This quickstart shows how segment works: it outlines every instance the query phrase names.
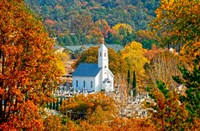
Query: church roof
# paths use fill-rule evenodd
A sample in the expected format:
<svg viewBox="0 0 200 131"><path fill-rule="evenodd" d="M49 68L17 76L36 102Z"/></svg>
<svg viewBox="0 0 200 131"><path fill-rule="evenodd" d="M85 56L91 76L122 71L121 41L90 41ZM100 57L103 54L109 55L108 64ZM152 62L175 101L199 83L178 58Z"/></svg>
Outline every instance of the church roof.
<svg viewBox="0 0 200 131"><path fill-rule="evenodd" d="M73 76L80 76L85 77L83 76L88 77L94 77L98 74L101 69L101 68L98 67L98 64L90 63L80 63L80 64L77 68L73 74Z"/></svg>

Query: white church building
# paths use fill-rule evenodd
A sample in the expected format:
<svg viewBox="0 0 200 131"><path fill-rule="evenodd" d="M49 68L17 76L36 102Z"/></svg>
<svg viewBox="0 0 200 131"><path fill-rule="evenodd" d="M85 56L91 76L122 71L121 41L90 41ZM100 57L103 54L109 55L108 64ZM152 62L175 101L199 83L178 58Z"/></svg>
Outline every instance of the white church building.
<svg viewBox="0 0 200 131"><path fill-rule="evenodd" d="M110 91L114 91L114 77L113 73L109 70L109 63L108 54L108 50L104 44L101 44L100 48L98 50L98 64L94 63L80 63L80 64L75 71L72 76L73 80L72 83L72 87L73 87L75 91L80 91L95 92L104 91L108 92Z"/></svg>

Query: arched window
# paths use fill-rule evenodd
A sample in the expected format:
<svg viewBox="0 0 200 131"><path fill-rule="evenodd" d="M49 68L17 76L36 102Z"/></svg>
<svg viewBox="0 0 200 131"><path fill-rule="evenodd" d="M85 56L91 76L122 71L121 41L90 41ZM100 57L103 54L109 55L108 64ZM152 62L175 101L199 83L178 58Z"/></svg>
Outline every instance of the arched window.
<svg viewBox="0 0 200 131"><path fill-rule="evenodd" d="M76 80L76 87L78 87L78 80Z"/></svg>
<svg viewBox="0 0 200 131"><path fill-rule="evenodd" d="M100 52L99 56L100 54L100 58L102 56L102 52Z"/></svg>
<svg viewBox="0 0 200 131"><path fill-rule="evenodd" d="M85 81L83 81L83 86L85 89Z"/></svg>
<svg viewBox="0 0 200 131"><path fill-rule="evenodd" d="M104 57L106 57L106 51L104 54Z"/></svg>
<svg viewBox="0 0 200 131"><path fill-rule="evenodd" d="M91 85L91 89L93 86L93 81L91 81L90 83Z"/></svg>

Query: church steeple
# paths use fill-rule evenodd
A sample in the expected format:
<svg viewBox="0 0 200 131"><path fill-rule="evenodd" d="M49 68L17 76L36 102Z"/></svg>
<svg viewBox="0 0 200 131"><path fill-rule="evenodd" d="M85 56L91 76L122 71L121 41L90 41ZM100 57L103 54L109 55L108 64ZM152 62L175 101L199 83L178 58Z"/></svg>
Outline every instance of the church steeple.
<svg viewBox="0 0 200 131"><path fill-rule="evenodd" d="M101 44L100 48L98 50L98 67L104 69L108 69L108 50L104 44Z"/></svg>

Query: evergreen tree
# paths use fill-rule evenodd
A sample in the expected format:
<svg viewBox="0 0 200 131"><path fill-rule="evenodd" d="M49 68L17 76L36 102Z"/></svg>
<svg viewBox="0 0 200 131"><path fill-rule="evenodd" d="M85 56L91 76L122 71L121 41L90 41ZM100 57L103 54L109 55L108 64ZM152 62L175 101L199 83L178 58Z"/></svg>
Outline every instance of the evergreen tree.
<svg viewBox="0 0 200 131"><path fill-rule="evenodd" d="M129 88L130 80L130 70L128 70L127 80L128 86Z"/></svg>
<svg viewBox="0 0 200 131"><path fill-rule="evenodd" d="M63 99L64 98L60 98L60 107L62 105Z"/></svg>
<svg viewBox="0 0 200 131"><path fill-rule="evenodd" d="M56 107L57 112L58 111L59 105L59 98L57 98Z"/></svg>
<svg viewBox="0 0 200 131"><path fill-rule="evenodd" d="M73 45L73 41L72 41L70 36L66 35L65 38L64 45Z"/></svg>
<svg viewBox="0 0 200 131"><path fill-rule="evenodd" d="M180 70L183 76L182 78L178 77L179 76L174 76L173 79L178 83L188 88L186 90L185 92L187 94L184 96L180 96L181 103L182 102L186 102L187 104L187 106L186 107L189 112L189 113L191 116L191 118L196 117L200 118L200 66L199 62L200 60L200 56L197 55L195 60L194 61L193 65L194 65L193 71L191 72L188 70L187 70L185 66L179 66L179 70Z"/></svg>
<svg viewBox="0 0 200 131"><path fill-rule="evenodd" d="M53 110L55 110L56 109L56 105L54 101L53 103Z"/></svg>
<svg viewBox="0 0 200 131"><path fill-rule="evenodd" d="M136 85L137 87L136 82L136 73L134 69L133 77L133 81L132 86L133 96L136 95Z"/></svg>
<svg viewBox="0 0 200 131"><path fill-rule="evenodd" d="M112 34L109 30L106 38L105 37L105 42L108 44L112 44L113 43L112 40Z"/></svg>
<svg viewBox="0 0 200 131"><path fill-rule="evenodd" d="M131 81L130 74L130 70L128 70L127 79L127 84L128 94L132 96L132 92L130 88L130 79Z"/></svg>
<svg viewBox="0 0 200 131"><path fill-rule="evenodd" d="M50 101L50 109L52 109L52 103Z"/></svg>

